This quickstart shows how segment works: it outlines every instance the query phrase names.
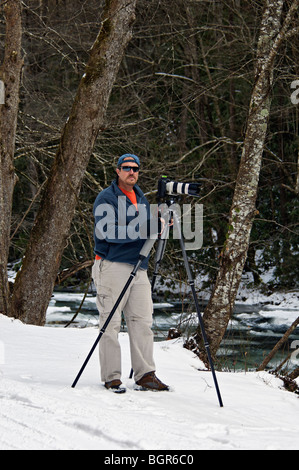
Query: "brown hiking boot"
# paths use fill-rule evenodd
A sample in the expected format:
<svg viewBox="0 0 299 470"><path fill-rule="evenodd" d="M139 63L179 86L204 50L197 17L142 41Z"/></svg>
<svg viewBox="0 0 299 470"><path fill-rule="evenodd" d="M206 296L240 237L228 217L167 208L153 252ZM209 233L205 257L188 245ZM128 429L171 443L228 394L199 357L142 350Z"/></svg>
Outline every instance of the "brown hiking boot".
<svg viewBox="0 0 299 470"><path fill-rule="evenodd" d="M159 380L156 376L154 372L150 372L146 374L139 380L136 383L140 388L141 386L140 390L145 390L160 391L169 390L169 386L168 386Z"/></svg>

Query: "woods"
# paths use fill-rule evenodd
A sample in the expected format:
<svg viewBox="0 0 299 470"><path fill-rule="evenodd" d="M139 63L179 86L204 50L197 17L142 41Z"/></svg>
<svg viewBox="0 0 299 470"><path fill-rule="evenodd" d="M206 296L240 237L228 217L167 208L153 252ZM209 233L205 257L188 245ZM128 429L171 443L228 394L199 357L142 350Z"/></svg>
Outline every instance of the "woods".
<svg viewBox="0 0 299 470"><path fill-rule="evenodd" d="M181 0L176 2L139 0L75 1L33 0L26 3L9 0L1 3L1 79L5 86L5 104L0 106L1 167L0 172L0 280L1 286L0 311L28 323L43 325L48 303L60 272L93 262L93 230L92 205L97 193L113 179L115 163L121 153L132 152L142 156L142 183L153 203L159 177L164 173L176 181L196 181L202 184L201 201L204 206L204 247L192 254L192 268L196 274L207 277L214 287L204 318L213 354L217 352L231 315L242 273L250 270L255 284L261 286L261 273L272 268L276 282L263 287L271 291L276 288L292 289L298 287L298 183L299 179L298 114L294 84L298 78L298 1L203 1ZM177 245L173 242L166 258L168 275L176 265L175 281L179 279L182 263ZM9 289L6 264L20 259L20 266L14 286ZM88 281L89 272L87 268L69 280L75 283Z"/></svg>

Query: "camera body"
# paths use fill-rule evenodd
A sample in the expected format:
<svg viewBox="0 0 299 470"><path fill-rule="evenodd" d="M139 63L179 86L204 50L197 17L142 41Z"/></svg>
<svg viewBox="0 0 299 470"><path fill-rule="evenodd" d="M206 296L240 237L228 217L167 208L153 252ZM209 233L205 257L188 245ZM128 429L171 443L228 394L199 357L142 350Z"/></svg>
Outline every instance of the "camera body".
<svg viewBox="0 0 299 470"><path fill-rule="evenodd" d="M192 196L197 197L199 196L200 188L200 183L185 183L175 182L171 180L165 176L162 176L158 182L158 193L157 195L158 199L162 199L169 195L188 195Z"/></svg>

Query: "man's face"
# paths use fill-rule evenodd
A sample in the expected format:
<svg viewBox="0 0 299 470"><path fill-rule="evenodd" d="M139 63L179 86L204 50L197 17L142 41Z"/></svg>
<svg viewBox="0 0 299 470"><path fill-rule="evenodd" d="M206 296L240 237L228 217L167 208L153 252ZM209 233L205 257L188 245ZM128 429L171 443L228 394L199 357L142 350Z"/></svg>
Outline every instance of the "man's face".
<svg viewBox="0 0 299 470"><path fill-rule="evenodd" d="M134 185L137 183L139 174L138 172L133 172L135 171L131 169L128 171L126 171L126 168L130 167L131 168L138 168L138 167L137 163L130 161L126 162L126 160L130 160L129 156L128 158L124 160L120 167L121 168L116 170L117 173L119 178L118 182L119 186L120 186L127 190L132 190Z"/></svg>

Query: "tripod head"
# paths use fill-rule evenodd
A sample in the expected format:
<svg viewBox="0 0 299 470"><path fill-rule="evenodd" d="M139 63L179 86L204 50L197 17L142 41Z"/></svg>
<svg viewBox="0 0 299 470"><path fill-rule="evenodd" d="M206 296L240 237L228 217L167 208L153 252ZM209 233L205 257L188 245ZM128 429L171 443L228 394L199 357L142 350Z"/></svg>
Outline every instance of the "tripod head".
<svg viewBox="0 0 299 470"><path fill-rule="evenodd" d="M199 183L181 183L172 181L166 176L162 176L158 182L158 187L157 198L159 202L168 196L189 195L195 197L199 197L200 188L201 184Z"/></svg>

